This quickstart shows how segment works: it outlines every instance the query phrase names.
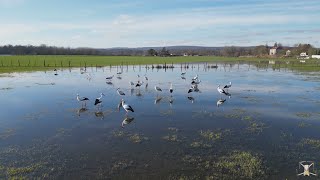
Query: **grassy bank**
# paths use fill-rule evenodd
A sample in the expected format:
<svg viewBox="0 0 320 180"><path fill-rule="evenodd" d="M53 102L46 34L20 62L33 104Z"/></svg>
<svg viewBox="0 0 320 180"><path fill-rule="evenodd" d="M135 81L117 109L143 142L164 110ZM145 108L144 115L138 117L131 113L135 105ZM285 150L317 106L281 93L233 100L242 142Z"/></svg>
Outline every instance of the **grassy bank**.
<svg viewBox="0 0 320 180"><path fill-rule="evenodd" d="M221 62L236 62L240 61L263 62L267 62L270 60L276 60L274 59L250 58L217 57L211 56L192 56L184 57L180 56L176 57L153 57L145 56L147 57L139 56L0 56L0 73L16 72L25 71L48 70L56 68L83 67L87 67L123 65L131 65L154 64L154 65L161 64L181 63L196 62L206 62L210 63ZM295 59L277 59L280 61L294 61L299 62Z"/></svg>

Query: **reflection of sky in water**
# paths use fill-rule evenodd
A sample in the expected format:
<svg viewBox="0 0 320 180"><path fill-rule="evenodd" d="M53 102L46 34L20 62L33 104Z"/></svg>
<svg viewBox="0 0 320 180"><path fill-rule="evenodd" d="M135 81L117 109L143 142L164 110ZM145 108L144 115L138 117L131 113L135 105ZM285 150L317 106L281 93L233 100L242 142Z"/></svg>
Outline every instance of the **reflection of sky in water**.
<svg viewBox="0 0 320 180"><path fill-rule="evenodd" d="M85 74L80 74L79 69L58 71L58 75L54 77L54 72L14 73L12 77L0 77L0 88L14 88L0 91L0 126L0 132L7 128L15 128L17 132L9 141L4 141L1 146L16 144L29 144L33 139L54 135L59 128L67 128L76 129L78 137L72 143L76 144L83 134L92 135L98 130L109 131L121 129L121 124L125 117L125 111L121 108L119 113L117 107L121 98L125 99L133 108L136 112L128 114L135 119L123 129L142 132L154 138L165 129L172 126L190 132L213 127L237 127L240 122L225 120L225 115L234 114L236 109L243 109L246 115L250 115L262 121L270 127L266 132L266 137L270 136L274 141L277 137L272 130L278 130L286 126L291 127L305 118L297 116L299 112L312 114L306 119L311 123L319 124L319 105L320 93L314 89L320 86L318 82L310 81L303 81L308 74L299 75L290 72L267 70L259 70L255 67L243 64L239 66L235 65L232 67L220 65L218 69L209 69L205 72L202 65L186 70L186 80L182 79L180 74L185 71L179 68L164 70L149 69L147 72L143 65L140 72L137 65L133 70L132 66L124 67L122 75L116 75L117 69L108 67L104 69L88 68L87 72L92 76L90 82ZM197 73L201 81L199 87L200 93L187 93L191 80ZM226 96L219 94L216 89L219 84L224 85L232 81L232 86L229 91L232 95L230 99ZM76 93L91 99L87 104L88 111L78 112L82 105L76 101ZM100 92L104 93L102 110L104 114L94 113L98 110L93 106L95 98L99 97ZM130 81L137 82L137 74L144 83L141 87L131 90ZM226 98L226 102L219 107L215 104L220 97ZM173 102L171 106L169 89L171 81L174 91L172 95ZM127 94L120 98L116 91L118 87ZM114 75L111 85L106 83L105 77ZM163 92L157 93L154 89L155 85L161 87ZM157 96L162 97L159 103L155 104ZM190 96L195 99L193 103L186 97ZM143 78L145 74L149 78L148 82ZM135 96L138 92L142 96ZM148 88L144 87L148 83Z"/></svg>

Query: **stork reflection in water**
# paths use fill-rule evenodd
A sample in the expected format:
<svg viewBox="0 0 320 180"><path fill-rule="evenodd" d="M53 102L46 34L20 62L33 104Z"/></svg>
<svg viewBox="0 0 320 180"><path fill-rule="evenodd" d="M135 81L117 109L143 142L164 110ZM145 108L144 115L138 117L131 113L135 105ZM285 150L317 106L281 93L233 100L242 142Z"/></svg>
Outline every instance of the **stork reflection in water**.
<svg viewBox="0 0 320 180"><path fill-rule="evenodd" d="M123 126L130 124L134 119L134 117L132 117L126 116L124 120L122 121L121 126L123 128L125 127Z"/></svg>
<svg viewBox="0 0 320 180"><path fill-rule="evenodd" d="M192 102L190 103L194 103L195 98L191 96L186 97Z"/></svg>
<svg viewBox="0 0 320 180"><path fill-rule="evenodd" d="M96 114L95 115L96 117L101 119L102 121L104 118L104 113L102 111L98 111L94 113Z"/></svg>
<svg viewBox="0 0 320 180"><path fill-rule="evenodd" d="M170 107L171 107L174 101L173 97L171 96L170 95L169 101Z"/></svg>
<svg viewBox="0 0 320 180"><path fill-rule="evenodd" d="M218 107L223 104L226 100L227 99L219 99L217 102L217 107Z"/></svg>
<svg viewBox="0 0 320 180"><path fill-rule="evenodd" d="M77 110L77 114L79 117L81 113L83 113L88 110L87 108L83 107Z"/></svg>
<svg viewBox="0 0 320 180"><path fill-rule="evenodd" d="M157 95L155 99L154 104L156 104L160 103L160 102L162 99L162 97Z"/></svg>

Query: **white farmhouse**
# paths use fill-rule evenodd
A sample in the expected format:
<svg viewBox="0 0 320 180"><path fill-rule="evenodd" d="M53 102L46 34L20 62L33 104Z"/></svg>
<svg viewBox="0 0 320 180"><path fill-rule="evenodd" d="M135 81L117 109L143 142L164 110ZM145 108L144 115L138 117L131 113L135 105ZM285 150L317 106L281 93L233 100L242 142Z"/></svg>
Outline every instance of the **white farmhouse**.
<svg viewBox="0 0 320 180"><path fill-rule="evenodd" d="M303 52L299 54L301 55L297 58L300 59L309 59L309 57L306 52Z"/></svg>
<svg viewBox="0 0 320 180"><path fill-rule="evenodd" d="M320 55L312 55L311 58L318 59L320 59Z"/></svg>
<svg viewBox="0 0 320 180"><path fill-rule="evenodd" d="M272 47L269 52L269 55L274 56L272 55L276 55L278 47Z"/></svg>

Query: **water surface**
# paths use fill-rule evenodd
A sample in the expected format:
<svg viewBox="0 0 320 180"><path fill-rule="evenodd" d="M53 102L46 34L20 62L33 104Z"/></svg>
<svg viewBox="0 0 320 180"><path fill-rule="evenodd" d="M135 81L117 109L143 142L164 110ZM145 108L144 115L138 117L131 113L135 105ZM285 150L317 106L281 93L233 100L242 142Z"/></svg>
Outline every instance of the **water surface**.
<svg viewBox="0 0 320 180"><path fill-rule="evenodd" d="M69 69L58 69L56 76L54 71L40 72L3 74L0 79L0 178L16 177L68 179L72 178L133 179L252 179L294 179L302 170L298 165L299 161L314 161L316 165L314 171L319 169L320 151L320 72L297 72L284 69L260 68L246 64L218 64L218 68L207 69L203 64L193 64L186 70L178 65L173 69L154 69L136 66L122 67L88 68L84 74L79 68ZM191 85L191 79L198 74L201 82L198 86L199 92L187 93ZM217 93L217 85L225 85L232 81L232 87L228 90L230 97ZM122 108L118 109L118 104L122 98L136 110L127 114ZM98 108L93 105L95 98L99 97L100 93L104 93L102 108ZM76 100L77 93L90 99L85 106ZM139 80L145 83L139 88L129 86L130 81L136 82ZM120 97L116 92L118 87L127 95ZM164 90L158 93L154 88L155 84ZM216 106L219 99L226 100L222 105ZM173 94L169 93L170 82L173 84ZM110 82L104 78L115 75ZM144 75L148 76L148 81L145 80ZM179 75L183 72L187 73L183 76ZM116 74L122 71L121 75Z"/></svg>

